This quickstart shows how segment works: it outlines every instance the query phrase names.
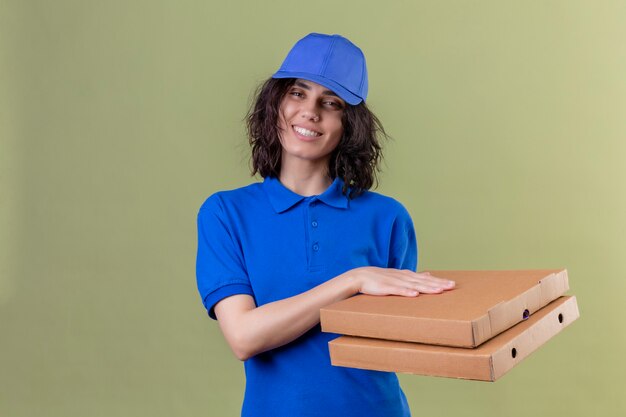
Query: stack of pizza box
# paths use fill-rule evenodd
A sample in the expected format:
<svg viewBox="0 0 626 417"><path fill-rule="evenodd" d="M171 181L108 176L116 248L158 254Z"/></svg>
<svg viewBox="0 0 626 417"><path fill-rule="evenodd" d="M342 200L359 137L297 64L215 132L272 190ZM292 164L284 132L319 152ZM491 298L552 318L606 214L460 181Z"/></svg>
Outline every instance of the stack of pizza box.
<svg viewBox="0 0 626 417"><path fill-rule="evenodd" d="M457 287L442 294L421 294L416 297L358 295L321 309L322 331L343 335L329 342L331 361L333 365L375 370L488 381L495 381L579 317L576 297L563 295L569 289L567 269L551 270L479 271L428 271L435 277L454 280Z"/></svg>

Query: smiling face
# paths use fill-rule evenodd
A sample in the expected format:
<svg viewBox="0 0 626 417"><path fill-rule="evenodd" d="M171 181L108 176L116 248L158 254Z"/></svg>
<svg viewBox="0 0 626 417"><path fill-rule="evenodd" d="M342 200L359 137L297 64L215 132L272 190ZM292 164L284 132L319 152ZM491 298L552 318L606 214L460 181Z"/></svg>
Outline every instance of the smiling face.
<svg viewBox="0 0 626 417"><path fill-rule="evenodd" d="M310 81L298 79L289 89L281 101L279 118L280 140L282 147L282 166L287 167L299 162L308 161L327 167L331 153L337 146L343 134L342 117L346 103L334 93L325 87Z"/></svg>

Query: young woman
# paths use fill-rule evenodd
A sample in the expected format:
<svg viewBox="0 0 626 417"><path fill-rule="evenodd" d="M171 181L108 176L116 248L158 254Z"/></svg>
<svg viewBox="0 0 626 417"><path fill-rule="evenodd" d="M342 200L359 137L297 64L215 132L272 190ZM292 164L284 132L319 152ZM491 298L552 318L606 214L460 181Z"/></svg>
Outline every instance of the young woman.
<svg viewBox="0 0 626 417"><path fill-rule="evenodd" d="M327 343L337 336L319 331L320 308L357 294L416 296L420 293L437 293L454 288L454 282L415 272L417 264L417 249L412 221L406 209L396 200L368 190L373 185L381 154L377 136L385 131L365 104L368 88L367 71L362 50L340 35L310 34L296 43L277 72L261 86L248 117L249 138L252 149L252 175L259 173L265 181L233 190L217 192L204 201L198 215L197 283L202 300L211 318L217 319L224 336L237 358L245 362L246 386L242 416L379 416L390 417L411 415L395 374L331 366Z"/></svg>

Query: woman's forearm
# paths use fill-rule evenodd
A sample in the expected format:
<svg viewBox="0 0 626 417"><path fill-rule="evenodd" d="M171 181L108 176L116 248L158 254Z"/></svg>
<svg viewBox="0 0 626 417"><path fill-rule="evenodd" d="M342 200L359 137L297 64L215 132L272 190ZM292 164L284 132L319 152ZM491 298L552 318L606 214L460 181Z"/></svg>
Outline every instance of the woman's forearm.
<svg viewBox="0 0 626 417"><path fill-rule="evenodd" d="M320 309L325 306L349 297L359 292L358 288L354 281L354 277L347 273L338 276L305 292L292 297L272 302L256 308L252 305L238 304L238 300L232 300L225 303L218 303L215 310L223 332L233 351L240 360L245 360L257 354L286 344L294 340L320 322Z"/></svg>
<svg viewBox="0 0 626 417"><path fill-rule="evenodd" d="M220 301L215 307L215 312L224 335L235 355L241 360L245 360L257 354L286 344L294 340L320 322L320 308L349 297L360 292L373 295L396 295L413 297L421 293L438 293L454 288L454 282L434 277L427 273L417 273L407 270L371 267L360 267L346 272L301 294L256 307L252 297L248 295L236 295Z"/></svg>

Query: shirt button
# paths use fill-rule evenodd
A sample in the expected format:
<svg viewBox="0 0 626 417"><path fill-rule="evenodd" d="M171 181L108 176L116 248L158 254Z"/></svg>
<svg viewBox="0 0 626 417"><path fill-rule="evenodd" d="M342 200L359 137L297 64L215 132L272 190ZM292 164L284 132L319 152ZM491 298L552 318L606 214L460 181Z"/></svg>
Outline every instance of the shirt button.
<svg viewBox="0 0 626 417"><path fill-rule="evenodd" d="M313 220L311 224L312 226L312 227L316 228L318 226L318 222L314 220L314 222Z"/></svg>
<svg viewBox="0 0 626 417"><path fill-rule="evenodd" d="M318 251L319 249L319 245L316 243L315 243L312 248L313 248L314 251Z"/></svg>

